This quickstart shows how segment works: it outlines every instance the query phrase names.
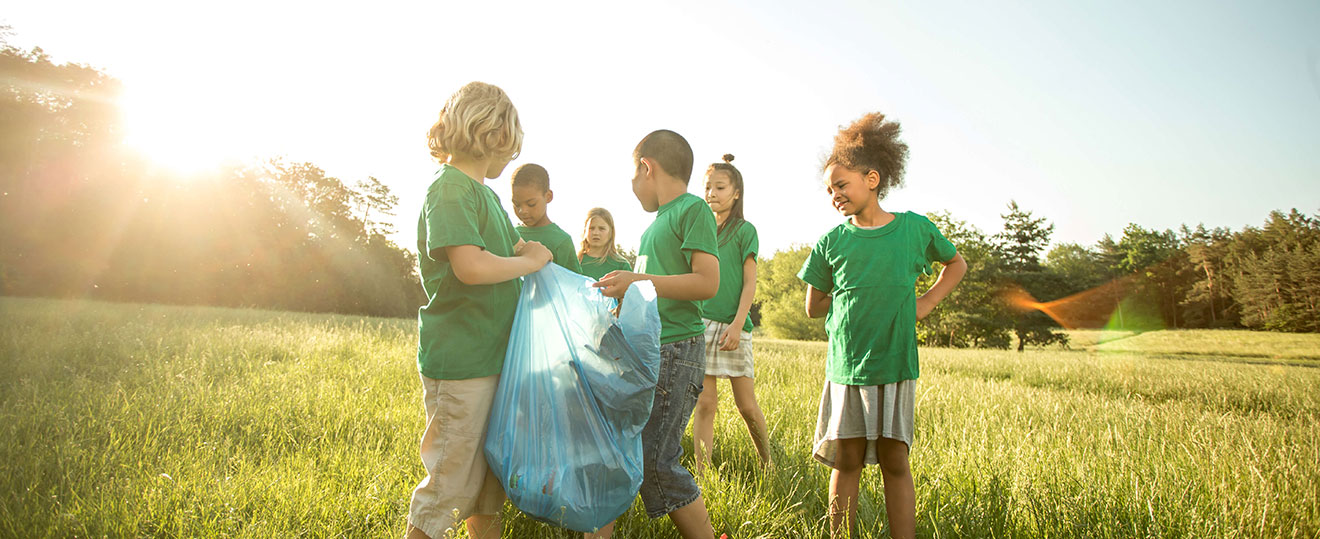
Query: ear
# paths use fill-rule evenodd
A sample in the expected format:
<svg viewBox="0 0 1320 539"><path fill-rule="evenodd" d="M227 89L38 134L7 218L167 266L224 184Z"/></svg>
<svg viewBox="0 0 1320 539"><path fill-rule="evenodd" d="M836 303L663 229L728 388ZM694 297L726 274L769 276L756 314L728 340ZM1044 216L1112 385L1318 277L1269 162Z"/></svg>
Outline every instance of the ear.
<svg viewBox="0 0 1320 539"><path fill-rule="evenodd" d="M879 174L876 170L871 170L866 173L864 179L869 190L874 191L878 190L881 184L881 179Z"/></svg>
<svg viewBox="0 0 1320 539"><path fill-rule="evenodd" d="M643 169L645 178L654 178L654 173L657 169L657 166L653 158L643 157L640 160L639 168Z"/></svg>
<svg viewBox="0 0 1320 539"><path fill-rule="evenodd" d="M553 191L548 189L545 191L544 198L544 202L547 203L551 202L553 199Z"/></svg>

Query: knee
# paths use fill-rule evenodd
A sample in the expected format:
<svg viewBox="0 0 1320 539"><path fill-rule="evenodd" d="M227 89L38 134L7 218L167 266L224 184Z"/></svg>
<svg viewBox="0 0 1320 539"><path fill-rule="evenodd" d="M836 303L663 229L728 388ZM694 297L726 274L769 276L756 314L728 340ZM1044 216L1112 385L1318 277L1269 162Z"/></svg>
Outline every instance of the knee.
<svg viewBox="0 0 1320 539"><path fill-rule="evenodd" d="M866 453L866 445L863 443L849 443L854 440L842 441L841 439L834 461L833 468L842 473L848 474L860 472L864 465Z"/></svg>
<svg viewBox="0 0 1320 539"><path fill-rule="evenodd" d="M738 403L738 410L744 420L749 422L758 419L761 415L761 411L756 403L752 402L753 403Z"/></svg>
<svg viewBox="0 0 1320 539"><path fill-rule="evenodd" d="M884 475L892 477L907 477L910 473L909 462L905 444L897 443L896 447L886 448L889 450L881 451L878 457L878 462Z"/></svg>
<svg viewBox="0 0 1320 539"><path fill-rule="evenodd" d="M860 458L852 458L852 456L839 453L836 458L832 468L843 474L851 474L860 473L863 467L863 460Z"/></svg>
<svg viewBox="0 0 1320 539"><path fill-rule="evenodd" d="M696 413L700 415L707 416L714 415L718 407L718 398L716 392L713 387L707 387L699 396L695 407Z"/></svg>

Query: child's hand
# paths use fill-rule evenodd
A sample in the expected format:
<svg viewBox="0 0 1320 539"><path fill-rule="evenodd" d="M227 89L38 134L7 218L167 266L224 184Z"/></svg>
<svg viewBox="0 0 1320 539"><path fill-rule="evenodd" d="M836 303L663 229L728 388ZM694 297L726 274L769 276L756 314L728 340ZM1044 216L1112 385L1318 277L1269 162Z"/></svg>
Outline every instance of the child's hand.
<svg viewBox="0 0 1320 539"><path fill-rule="evenodd" d="M938 302L923 295L916 300L916 319L919 321L923 319L931 313L937 304Z"/></svg>
<svg viewBox="0 0 1320 539"><path fill-rule="evenodd" d="M720 350L725 351L733 351L738 349L740 342L740 329L730 325L726 329L719 337Z"/></svg>
<svg viewBox="0 0 1320 539"><path fill-rule="evenodd" d="M622 270L615 270L605 275L597 282L592 285L595 287L600 288L603 295L621 300L630 284L642 279L642 275L634 272Z"/></svg>
<svg viewBox="0 0 1320 539"><path fill-rule="evenodd" d="M515 255L527 257L537 262L539 266L543 266L548 263L553 259L553 255L548 248L539 242L533 241L523 241L515 250Z"/></svg>

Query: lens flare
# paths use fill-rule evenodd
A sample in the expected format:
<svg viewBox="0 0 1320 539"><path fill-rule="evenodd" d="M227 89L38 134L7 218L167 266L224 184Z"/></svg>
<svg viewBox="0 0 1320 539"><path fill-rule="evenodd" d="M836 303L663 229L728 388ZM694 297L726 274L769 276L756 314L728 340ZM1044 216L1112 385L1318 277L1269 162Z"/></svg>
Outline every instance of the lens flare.
<svg viewBox="0 0 1320 539"><path fill-rule="evenodd" d="M1122 277L1084 291L1051 301L1043 302L1038 301L1028 292L1018 284L1012 282L1000 292L999 299L1011 308L1021 312L1037 310L1045 314L1067 329L1092 329L1105 328L1116 329L1126 326L1123 319L1125 307L1130 303L1126 300L1134 279L1130 277Z"/></svg>

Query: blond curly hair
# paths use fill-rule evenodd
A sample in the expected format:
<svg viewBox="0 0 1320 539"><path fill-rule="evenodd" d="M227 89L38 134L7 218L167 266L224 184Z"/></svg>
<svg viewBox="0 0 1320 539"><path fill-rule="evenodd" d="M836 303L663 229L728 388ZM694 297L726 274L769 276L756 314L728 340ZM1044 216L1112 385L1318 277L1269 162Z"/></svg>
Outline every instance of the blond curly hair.
<svg viewBox="0 0 1320 539"><path fill-rule="evenodd" d="M441 162L448 162L452 156L474 159L516 157L520 152L523 141L523 133L516 109L505 92L497 86L486 83L473 81L463 86L446 101L437 121L428 131L428 145L431 155Z"/></svg>

